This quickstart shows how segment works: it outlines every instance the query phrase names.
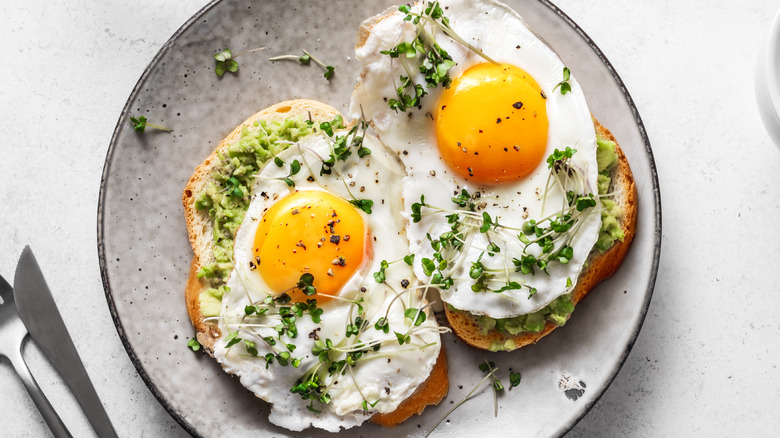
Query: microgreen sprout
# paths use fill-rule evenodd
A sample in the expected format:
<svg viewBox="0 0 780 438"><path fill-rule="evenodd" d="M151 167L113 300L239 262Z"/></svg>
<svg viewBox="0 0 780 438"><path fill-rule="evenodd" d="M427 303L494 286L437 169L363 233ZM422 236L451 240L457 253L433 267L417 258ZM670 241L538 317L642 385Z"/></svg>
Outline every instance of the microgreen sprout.
<svg viewBox="0 0 780 438"><path fill-rule="evenodd" d="M138 132L143 133L147 127L162 131L169 132L173 130L165 126L160 125L151 123L148 122L145 116L133 117L131 115L130 119L133 129Z"/></svg>
<svg viewBox="0 0 780 438"><path fill-rule="evenodd" d="M314 276L309 273L305 273L301 275L301 276L297 284L297 288L303 291L307 295L313 295L316 293L316 289L313 285Z"/></svg>
<svg viewBox="0 0 780 438"><path fill-rule="evenodd" d="M325 390L325 385L320 379L319 373L312 372L298 380L294 386L290 390L292 393L300 395L303 400L311 400L307 408L310 412L319 413L322 412L314 407L314 401L318 402L324 405L330 403L331 397Z"/></svg>
<svg viewBox="0 0 780 438"><path fill-rule="evenodd" d="M492 382L493 391L494 395L494 414L497 418L498 412L498 393L503 391L504 387L500 380L496 377L496 373L498 369L492 361L486 361L479 365L479 369L484 372L488 372Z"/></svg>
<svg viewBox="0 0 780 438"><path fill-rule="evenodd" d="M478 389L489 379L495 379L495 374L498 370L498 368L491 368L488 373L483 379L474 386L468 394L450 408L433 426L426 434L425 437L426 438L453 412L472 397L476 391ZM482 369L483 365L482 363L479 368ZM488 371L487 367L482 371ZM493 385L494 391L496 387Z"/></svg>
<svg viewBox="0 0 780 438"><path fill-rule="evenodd" d="M296 159L291 162L290 167L290 173L282 180L289 186L294 188L295 184L291 177L295 175L300 171L301 167L300 162Z"/></svg>
<svg viewBox="0 0 780 438"><path fill-rule="evenodd" d="M378 331L382 331L385 333L389 333L389 323L387 318L385 317L380 317L376 322L374 326L374 328Z"/></svg>
<svg viewBox="0 0 780 438"><path fill-rule="evenodd" d="M397 9L405 15L403 20L412 23L416 29L416 37L411 41L403 41L390 49L379 52L401 62L406 74L400 76L401 85L396 88L396 98L389 99L388 103L391 109L404 112L408 109L419 106L421 100L427 93L422 84L414 82L415 70L423 74L427 89L441 86L448 89L453 79L449 75L449 70L456 64L446 50L440 47L435 38L435 33L439 30L452 39L482 57L487 61L496 64L493 60L459 36L451 29L448 18L444 16L444 12L438 1L428 3L419 13L413 12L408 5L402 5ZM405 60L414 60L414 67L407 65Z"/></svg>
<svg viewBox="0 0 780 438"><path fill-rule="evenodd" d="M333 130L338 129L344 129L343 119L339 115L333 122L324 122L320 124L320 129L331 141L331 153L327 159L323 159L320 171L320 175L330 175L337 162L345 162L351 155L354 150L359 158L363 158L371 154L371 150L363 144L365 133L368 127L368 123L362 117L346 134L340 135ZM372 214L373 201L369 199L357 199L352 193L345 179L341 178L347 191L351 198L349 202L356 207L368 214Z"/></svg>
<svg viewBox="0 0 780 438"><path fill-rule="evenodd" d="M248 53L266 49L265 47L260 47L252 49L240 53L236 55L233 55L230 49L226 48L213 56L216 62L215 69L216 76L222 77L226 72L236 73L239 68L236 58Z"/></svg>
<svg viewBox="0 0 780 438"><path fill-rule="evenodd" d="M564 95L571 91L571 86L569 82L570 76L570 71L568 67L563 67L563 80L556 85L553 89L553 92L560 87L560 94Z"/></svg>
<svg viewBox="0 0 780 438"><path fill-rule="evenodd" d="M202 346L199 342L196 337L192 337L187 343L187 345L192 351L196 352L200 350Z"/></svg>
<svg viewBox="0 0 780 438"><path fill-rule="evenodd" d="M235 177L230 177L225 183L227 191L232 195L240 198L244 196L244 192L242 190L240 181Z"/></svg>
<svg viewBox="0 0 780 438"><path fill-rule="evenodd" d="M376 282L381 284L385 282L386 278L385 272L386 270L389 266L388 262L386 260L382 260L380 266L380 270L374 273L373 275Z"/></svg>
<svg viewBox="0 0 780 438"><path fill-rule="evenodd" d="M348 202L368 214L371 214L372 212L373 201L369 199L353 199Z"/></svg>
<svg viewBox="0 0 780 438"><path fill-rule="evenodd" d="M300 56L296 55L282 55L270 58L269 57L269 61L293 60L297 61L301 64L305 65L309 65L313 61L322 68L325 72L323 76L328 80L329 80L333 77L335 70L333 66L325 64L313 56L306 50L302 50L304 54Z"/></svg>
<svg viewBox="0 0 780 438"><path fill-rule="evenodd" d="M522 376L520 372L518 372L510 371L509 379L510 383L509 391L513 390L512 389L520 384Z"/></svg>
<svg viewBox="0 0 780 438"><path fill-rule="evenodd" d="M426 320L426 316L425 312L421 309L411 308L407 308L404 313L405 317L413 321L414 327L419 326Z"/></svg>
<svg viewBox="0 0 780 438"><path fill-rule="evenodd" d="M380 400L381 399L377 399L376 401L372 403L368 403L368 401L367 400L363 400L362 406L364 411L368 411L368 406L372 407L372 408L376 406Z"/></svg>

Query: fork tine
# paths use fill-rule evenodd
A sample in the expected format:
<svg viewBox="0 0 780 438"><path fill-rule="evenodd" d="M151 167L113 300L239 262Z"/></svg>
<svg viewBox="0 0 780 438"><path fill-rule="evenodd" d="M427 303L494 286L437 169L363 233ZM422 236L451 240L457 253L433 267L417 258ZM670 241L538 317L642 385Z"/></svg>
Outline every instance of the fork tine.
<svg viewBox="0 0 780 438"><path fill-rule="evenodd" d="M13 289L9 283L0 275L0 298L2 298L3 303L12 302L14 301L13 293Z"/></svg>

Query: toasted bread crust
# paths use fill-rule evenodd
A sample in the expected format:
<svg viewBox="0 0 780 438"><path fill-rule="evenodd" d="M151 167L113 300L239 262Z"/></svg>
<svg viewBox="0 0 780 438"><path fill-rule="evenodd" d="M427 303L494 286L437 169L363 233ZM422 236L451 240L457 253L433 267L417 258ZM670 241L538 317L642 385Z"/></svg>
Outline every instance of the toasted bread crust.
<svg viewBox="0 0 780 438"><path fill-rule="evenodd" d="M206 286L197 276L199 270L213 259L211 251L212 226L208 217L204 212L196 209L195 204L199 194L209 181L211 171L219 161L219 153L226 151L227 147L239 138L242 128L260 119L271 120L282 120L297 117L310 118L317 123L331 120L341 114L335 109L318 101L308 100L294 100L279 103L258 112L236 127L195 170L183 192L182 199L189 237L193 250L193 257L185 290L185 298L189 317L196 331L196 337L207 353L213 355L214 344L221 335L216 323L205 320L200 308L200 294ZM442 346L438 358L427 380L393 412L386 414L376 414L371 417L371 421L386 427L395 426L413 415L421 413L427 405L439 403L447 394L449 385L447 374L448 368L447 357Z"/></svg>
<svg viewBox="0 0 780 438"><path fill-rule="evenodd" d="M414 415L421 414L426 406L431 405L436 405L447 395L449 386L448 373L448 362L444 346L442 343L439 355L427 380L422 383L413 394L399 405L396 410L387 414L376 414L371 417L370 421L376 424L386 427L391 427L401 423Z"/></svg>
<svg viewBox="0 0 780 438"><path fill-rule="evenodd" d="M612 180L611 186L618 194L614 199L623 211L620 221L624 234L624 241L618 241L608 250L603 253L593 250L588 260L587 268L583 270L572 293L572 300L576 305L599 283L614 274L626 256L636 230L637 204L637 194L635 182L627 159L619 144L616 148L618 163L611 172ZM489 330L486 335L482 335L482 330L474 316L469 312L451 309L445 305L445 313L453 332L471 346L487 350L496 343L504 345L510 338L514 343L514 349L535 343L559 326L549 321L539 333L525 332L513 335L497 330ZM614 135L594 118L594 126L599 137L618 143Z"/></svg>

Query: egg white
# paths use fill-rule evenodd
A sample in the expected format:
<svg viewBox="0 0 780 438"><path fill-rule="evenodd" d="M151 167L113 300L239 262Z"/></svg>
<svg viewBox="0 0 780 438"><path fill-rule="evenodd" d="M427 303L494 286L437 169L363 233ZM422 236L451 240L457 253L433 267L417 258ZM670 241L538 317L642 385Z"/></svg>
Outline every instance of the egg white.
<svg viewBox="0 0 780 438"><path fill-rule="evenodd" d="M322 162L331 152L331 143L323 134L313 134L278 155L286 164L280 168L271 160L258 174L253 197L242 224L236 235L234 249L235 267L228 280L229 291L223 297L219 326L222 336L215 344L214 355L226 371L239 376L242 384L258 396L272 404L269 421L296 432L312 426L333 432L358 425L375 413L390 413L427 378L437 358L440 349L439 330L432 316L416 329L409 344L399 345L393 331L404 333L412 322L402 314L406 307L422 308L426 305L419 290L413 289L416 282L412 269L403 262L391 264L386 271L386 283L376 283L372 273L379 271L382 260L398 260L408 254L408 243L404 230L405 223L399 212L403 207L398 191L386 189L398 185L405 171L395 156L372 135L364 138L364 145L373 150L371 155L360 159L355 152L344 162L338 162L331 175L319 175ZM347 320L358 315L356 305L336 299L322 305L321 323L314 323L307 313L296 319L298 337L277 339L277 348L282 342L296 345L291 357L301 358L300 367L282 366L276 360L266 368L265 354L273 350L260 339L267 336L278 337L273 327L279 323L278 317L269 316L252 320L257 326L244 326L240 336L255 341L258 356L250 355L242 342L226 348L226 337L241 326L245 306L265 299L271 291L260 276L250 272L254 236L263 213L277 201L297 190L324 190L348 200L352 197L373 200L372 214L362 214L367 226L374 257L365 256L363 264L338 294L347 301L362 297L365 316L370 325L359 337L362 342L385 341L379 351L366 353L365 358L344 375L323 377L333 401L326 405L314 404L321 414L307 409L308 401L289 391L304 373L320 362L311 352L316 338L332 340L334 344L355 342L355 337L345 338ZM296 159L301 163L301 171L292 178L296 186L290 187L281 179L289 174L289 163ZM372 325L389 309L390 334L376 330ZM364 411L363 400L375 405Z"/></svg>
<svg viewBox="0 0 780 438"><path fill-rule="evenodd" d="M549 173L546 163L542 162L531 175L519 181L497 185L481 185L466 181L452 171L438 154L433 117L443 88L425 88L428 94L422 98L421 108L398 113L389 108L386 98L395 98L400 76L406 74L399 60L380 53L414 37L414 25L402 19L405 14L395 11L379 21L368 19L363 26L371 28L364 45L356 49L356 56L363 66L360 82L353 92L350 111L353 117L363 113L372 123L382 141L404 161L408 175L403 180L403 194L407 219L413 204L424 194L427 203L443 208L456 209L450 198L465 188L471 193L479 192L486 211L503 225L519 229L527 219L540 219L561 209L564 194L554 190L547 193L543 208L544 189ZM535 79L545 94L549 125L546 157L556 149L571 147L578 151L569 163L583 176L583 193L597 193L596 137L594 127L583 92L573 73L568 81L572 91L564 95L554 89L562 79L563 63L554 52L529 29L520 15L504 4L490 0L447 0L440 3L452 29L468 42L496 61L521 67ZM468 268L489 245L485 234L476 233L465 251L462 269L454 274L455 284L450 289L440 291L442 299L456 308L497 318L505 318L535 312L572 289L598 236L601 223L600 214L595 210L585 218L572 243L575 255L568 264L551 263L547 269L549 275L539 272L532 276L513 272L512 257L518 257L518 239L508 233L491 235L491 239L504 250L492 257L485 255L481 261L486 267L505 270L509 280L518 280L537 290L530 298L528 289L512 290L501 293L474 293L470 287L474 282L468 275ZM434 252L426 237L427 233L435 238L451 228L442 215L424 217L419 223L410 223L408 231L411 252L430 259ZM437 30L435 39L457 64L448 72L454 79L471 66L486 60ZM425 279L421 265L417 264L415 270L418 277ZM415 83L426 83L419 73ZM416 3L412 10L419 12L422 6Z"/></svg>

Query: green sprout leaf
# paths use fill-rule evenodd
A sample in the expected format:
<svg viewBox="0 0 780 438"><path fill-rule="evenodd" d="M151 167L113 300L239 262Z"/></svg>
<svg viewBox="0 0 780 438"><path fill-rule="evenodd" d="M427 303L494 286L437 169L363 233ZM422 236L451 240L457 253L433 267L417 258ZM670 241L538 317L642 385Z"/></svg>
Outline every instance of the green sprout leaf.
<svg viewBox="0 0 780 438"><path fill-rule="evenodd" d="M418 309L414 308L409 308L405 310L404 315L407 318L414 321L414 326L418 326L422 324L426 320L426 316L425 312L421 310L418 313Z"/></svg>
<svg viewBox="0 0 780 438"><path fill-rule="evenodd" d="M480 232L482 233L486 233L490 228L493 224L493 222L490 216L487 212L483 212L482 216L483 218L483 222L481 227L480 228Z"/></svg>
<svg viewBox="0 0 780 438"><path fill-rule="evenodd" d="M364 411L368 411L368 406L372 407L372 408L376 406L380 400L381 399L377 399L376 401L372 403L368 403L368 401L367 400L363 400L362 405Z"/></svg>
<svg viewBox="0 0 780 438"><path fill-rule="evenodd" d="M200 350L202 346L201 345L198 340L194 337L187 342L187 346L193 351L196 352Z"/></svg>
<svg viewBox="0 0 780 438"><path fill-rule="evenodd" d="M421 195L420 202L421 203L413 203L411 207L412 212L411 217L414 223L419 223L422 217L421 212L421 208L425 205L424 200L424 195Z"/></svg>
<svg viewBox="0 0 780 438"><path fill-rule="evenodd" d="M577 211L582 211L588 208L596 207L596 200L592 194L586 196L578 196L576 203L576 207Z"/></svg>
<svg viewBox="0 0 780 438"><path fill-rule="evenodd" d="M239 332L235 331L237 332L232 332L228 334L229 335L225 337L226 344L226 348L229 348L234 345L241 341L242 339L238 337Z"/></svg>
<svg viewBox="0 0 780 438"><path fill-rule="evenodd" d="M323 76L328 80L329 80L333 77L334 73L335 70L333 66L327 65L325 68L326 70Z"/></svg>
<svg viewBox="0 0 780 438"><path fill-rule="evenodd" d="M380 317L377 321L374 326L375 329L382 332L387 333L389 332L389 321L384 317Z"/></svg>
<svg viewBox="0 0 780 438"><path fill-rule="evenodd" d="M426 276L431 276L436 268L434 261L428 258L422 258L421 263L422 263L423 271Z"/></svg>
<svg viewBox="0 0 780 438"><path fill-rule="evenodd" d="M249 354L253 356L257 356L258 352L256 348L256 344L253 342L248 340L244 340L244 342L246 350Z"/></svg>
<svg viewBox="0 0 780 438"><path fill-rule="evenodd" d="M521 381L521 377L522 377L520 372L514 372L510 371L509 379L510 381L510 386L509 390L511 391L511 389L519 385Z"/></svg>
<svg viewBox="0 0 780 438"><path fill-rule="evenodd" d="M310 296L316 294L316 289L313 285L314 276L309 273L305 273L301 275L301 276L297 284L297 288L303 291L305 294Z"/></svg>
<svg viewBox="0 0 780 438"><path fill-rule="evenodd" d="M230 50L226 48L222 51L214 55L214 58L216 62L215 72L217 76L221 77L227 72L233 73L237 72L239 67Z"/></svg>
<svg viewBox="0 0 780 438"><path fill-rule="evenodd" d="M139 118L131 117L130 119L133 124L133 128L138 132L144 133L146 127L147 121L146 117L142 116L138 117Z"/></svg>
<svg viewBox="0 0 780 438"><path fill-rule="evenodd" d="M394 332L397 338L399 345L403 345L405 343L410 343L411 341L411 337L408 333L404 334L396 332Z"/></svg>
<svg viewBox="0 0 780 438"><path fill-rule="evenodd" d="M291 175L295 175L300 171L301 167L300 163L296 158L291 164L291 169L290 171Z"/></svg>
<svg viewBox="0 0 780 438"><path fill-rule="evenodd" d="M149 123L145 116L133 117L131 115L130 120L132 126L135 131L140 133L144 133L147 127L162 131L170 132L172 129L165 126Z"/></svg>
<svg viewBox="0 0 780 438"><path fill-rule="evenodd" d="M553 89L553 92L560 87L560 94L564 95L571 91L571 86L569 82L570 76L570 71L567 67L563 67L563 80L556 85Z"/></svg>
<svg viewBox="0 0 780 438"><path fill-rule="evenodd" d="M368 199L362 199L360 200L356 199L352 199L354 200L350 200L350 203L363 211L368 214L371 214L372 212L373 201Z"/></svg>
<svg viewBox="0 0 780 438"><path fill-rule="evenodd" d="M386 260L382 260L380 270L374 273L373 275L376 282L380 284L385 282L386 278L385 270L390 266Z"/></svg>

